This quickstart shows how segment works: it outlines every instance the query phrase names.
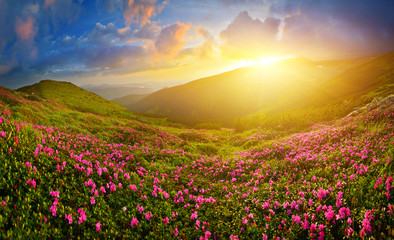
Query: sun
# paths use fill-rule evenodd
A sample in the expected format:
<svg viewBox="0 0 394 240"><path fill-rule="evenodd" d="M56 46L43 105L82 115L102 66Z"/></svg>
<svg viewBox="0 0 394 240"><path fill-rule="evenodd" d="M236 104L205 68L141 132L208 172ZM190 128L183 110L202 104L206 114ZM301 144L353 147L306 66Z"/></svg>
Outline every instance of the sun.
<svg viewBox="0 0 394 240"><path fill-rule="evenodd" d="M250 66L259 65L268 65L285 59L294 58L293 56L281 56L279 57L263 57L259 59L243 59L236 61L232 67L233 69Z"/></svg>

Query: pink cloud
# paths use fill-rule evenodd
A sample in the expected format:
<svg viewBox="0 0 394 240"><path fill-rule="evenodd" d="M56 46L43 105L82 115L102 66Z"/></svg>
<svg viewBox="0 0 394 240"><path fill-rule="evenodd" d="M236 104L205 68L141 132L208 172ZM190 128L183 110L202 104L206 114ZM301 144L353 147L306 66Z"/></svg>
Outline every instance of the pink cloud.
<svg viewBox="0 0 394 240"><path fill-rule="evenodd" d="M123 16L125 20L126 25L129 26L132 24L136 24L140 26L144 26L146 24L151 23L150 19L155 16L156 16L156 14L160 13L166 3L166 2L163 3L159 5L156 4L156 0L128 0L128 1L124 8L123 12Z"/></svg>
<svg viewBox="0 0 394 240"><path fill-rule="evenodd" d="M23 40L30 40L34 38L35 32L35 19L31 16L25 21L24 22L21 18L17 18L15 27L15 31L19 38Z"/></svg>
<svg viewBox="0 0 394 240"><path fill-rule="evenodd" d="M178 22L170 25L162 29L155 43L155 47L157 51L160 55L175 56L184 46L188 42L187 32L190 28L192 24L186 24Z"/></svg>

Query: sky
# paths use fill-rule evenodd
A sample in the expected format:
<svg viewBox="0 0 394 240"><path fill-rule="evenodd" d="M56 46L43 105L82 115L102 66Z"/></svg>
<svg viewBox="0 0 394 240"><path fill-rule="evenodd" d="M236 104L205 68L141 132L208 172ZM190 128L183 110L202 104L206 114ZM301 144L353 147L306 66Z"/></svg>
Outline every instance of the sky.
<svg viewBox="0 0 394 240"><path fill-rule="evenodd" d="M50 79L73 82L78 85L122 85L145 86L156 85L161 86L174 85L237 68L246 62L269 58L294 57L301 56L313 59L329 59L348 58L386 53L394 50L394 1L386 0L128 0L0 0L0 85L12 88L17 88L37 82L43 79Z"/></svg>

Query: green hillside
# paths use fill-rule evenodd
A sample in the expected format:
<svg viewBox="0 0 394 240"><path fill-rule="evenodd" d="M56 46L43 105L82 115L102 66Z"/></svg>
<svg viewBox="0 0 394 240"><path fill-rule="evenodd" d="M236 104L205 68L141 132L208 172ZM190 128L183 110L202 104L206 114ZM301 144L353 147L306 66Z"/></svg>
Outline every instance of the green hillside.
<svg viewBox="0 0 394 240"><path fill-rule="evenodd" d="M104 116L111 116L118 115L122 114L131 115L125 108L115 103L105 99L93 93L87 91L71 83L67 82L62 82L50 80L43 80L38 83L18 89L18 91L24 92L36 97L40 98L54 101L58 103L71 109L76 110L82 112L88 112Z"/></svg>
<svg viewBox="0 0 394 240"><path fill-rule="evenodd" d="M348 96L352 96L356 97L376 90L382 92L392 92L394 83L394 51L384 55L369 62L350 69L340 74L325 84L322 88L321 95L315 99L322 100L334 100Z"/></svg>
<svg viewBox="0 0 394 240"><path fill-rule="evenodd" d="M179 116L196 118L229 119L246 115L260 110L275 111L299 107L314 97L317 91L333 77L360 64L370 61L369 57L353 59L324 61L314 61L304 58L297 58L284 60L268 65L259 65L237 69L217 75L193 81L186 84L160 90L147 96L135 105L133 109L142 112L148 111L171 116Z"/></svg>
<svg viewBox="0 0 394 240"><path fill-rule="evenodd" d="M117 98L112 99L111 101L116 103L128 109L132 110L135 108L135 104L140 101L144 98L150 94L131 94L123 97Z"/></svg>
<svg viewBox="0 0 394 240"><path fill-rule="evenodd" d="M213 130L197 130L147 124L121 117L107 117L70 109L60 103L0 87L0 239L238 239L306 239L324 235L325 239L394 239L392 199L394 195L392 158L394 153L393 136L394 109L380 102L373 103L373 107L354 116L318 124L299 133L283 130L257 128L239 133L229 129ZM392 96L385 101L392 105L394 100Z"/></svg>

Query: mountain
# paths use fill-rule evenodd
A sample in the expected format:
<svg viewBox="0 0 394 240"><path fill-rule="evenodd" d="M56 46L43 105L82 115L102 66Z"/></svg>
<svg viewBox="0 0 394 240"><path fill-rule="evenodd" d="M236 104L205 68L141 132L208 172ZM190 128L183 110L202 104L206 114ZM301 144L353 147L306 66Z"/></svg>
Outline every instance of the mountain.
<svg viewBox="0 0 394 240"><path fill-rule="evenodd" d="M384 91L392 93L394 82L394 52L391 52L380 57L345 71L324 84L322 88L321 95L316 98L320 101L328 100L332 100L349 96L357 97L372 91Z"/></svg>
<svg viewBox="0 0 394 240"><path fill-rule="evenodd" d="M98 95L109 100L111 99L118 98L132 94L148 94L153 92L158 89L156 88L129 86L117 86L105 85L97 86L89 85L85 85L80 87L90 92L96 93Z"/></svg>
<svg viewBox="0 0 394 240"><path fill-rule="evenodd" d="M104 116L111 116L115 114L126 113L128 110L121 106L117 104L85 90L69 82L63 82L51 80L43 80L38 83L18 89L20 91L40 98L54 101L71 109L76 110L82 112L88 112Z"/></svg>
<svg viewBox="0 0 394 240"><path fill-rule="evenodd" d="M312 99L315 93L333 77L347 70L372 60L368 57L354 59L321 61L314 61L304 58L297 58L284 60L268 65L259 65L242 68L209 77L196 80L183 85L163 89L153 93L144 98L134 106L133 110L145 112L146 111L172 116L181 116L197 118L232 118L246 115L264 109L268 111L275 111L302 106L306 99Z"/></svg>
<svg viewBox="0 0 394 240"><path fill-rule="evenodd" d="M112 101L122 106L123 106L128 109L132 109L135 108L135 104L150 94L131 94L126 96L118 98L115 98L110 101Z"/></svg>

